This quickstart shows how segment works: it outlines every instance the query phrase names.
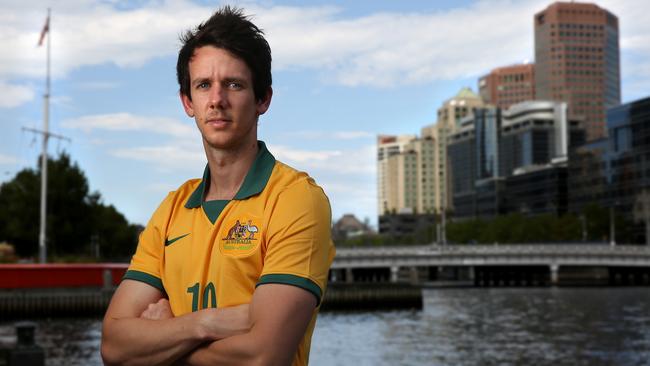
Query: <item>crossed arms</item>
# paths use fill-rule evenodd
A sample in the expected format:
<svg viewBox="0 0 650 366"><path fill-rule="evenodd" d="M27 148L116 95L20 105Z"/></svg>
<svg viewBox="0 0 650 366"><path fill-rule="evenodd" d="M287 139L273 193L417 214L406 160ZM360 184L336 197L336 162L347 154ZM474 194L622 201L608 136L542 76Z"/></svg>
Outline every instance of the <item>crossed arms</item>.
<svg viewBox="0 0 650 366"><path fill-rule="evenodd" d="M266 284L257 287L250 304L228 308L206 309L174 317L161 291L145 283L131 280L124 280L117 289L104 318L101 351L104 363L110 365L289 365L308 326L316 306L316 298L310 293L298 287L280 284Z"/></svg>

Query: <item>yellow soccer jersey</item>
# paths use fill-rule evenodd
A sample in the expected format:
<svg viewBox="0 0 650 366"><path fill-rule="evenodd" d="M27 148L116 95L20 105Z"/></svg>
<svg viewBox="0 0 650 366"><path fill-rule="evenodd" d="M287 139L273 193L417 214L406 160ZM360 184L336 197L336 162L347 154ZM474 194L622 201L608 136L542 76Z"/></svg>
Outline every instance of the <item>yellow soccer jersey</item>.
<svg viewBox="0 0 650 366"><path fill-rule="evenodd" d="M276 160L268 151L263 142L259 142L259 152L234 200L204 201L205 190L209 184L210 174L207 166L202 179L189 180L165 198L140 236L138 247L124 278L141 281L156 287L167 295L173 312L176 316L208 307L227 307L251 302L253 293L257 286L269 283L277 283L297 286L313 294L319 304L326 287L328 273L335 251L330 235L331 213L328 200L322 189L305 173L299 172ZM316 310L294 360L293 365L307 365L311 336L314 328L317 311Z"/></svg>

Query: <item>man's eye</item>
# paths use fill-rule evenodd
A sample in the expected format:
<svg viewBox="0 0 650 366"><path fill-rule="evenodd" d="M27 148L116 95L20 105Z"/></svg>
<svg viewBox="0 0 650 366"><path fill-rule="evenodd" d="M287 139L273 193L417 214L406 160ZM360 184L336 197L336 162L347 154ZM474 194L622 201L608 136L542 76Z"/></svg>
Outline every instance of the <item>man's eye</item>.
<svg viewBox="0 0 650 366"><path fill-rule="evenodd" d="M236 82L229 82L228 84L228 88L231 89L238 90L242 88L242 85L240 83Z"/></svg>
<svg viewBox="0 0 650 366"><path fill-rule="evenodd" d="M199 89L204 89L209 87L209 83L205 82L203 82L197 85L198 90Z"/></svg>

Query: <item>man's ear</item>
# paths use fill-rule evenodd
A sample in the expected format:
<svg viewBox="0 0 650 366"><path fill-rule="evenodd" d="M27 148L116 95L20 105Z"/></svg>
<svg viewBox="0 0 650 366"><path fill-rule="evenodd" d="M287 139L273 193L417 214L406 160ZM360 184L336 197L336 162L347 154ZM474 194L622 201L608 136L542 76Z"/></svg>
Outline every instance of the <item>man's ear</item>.
<svg viewBox="0 0 650 366"><path fill-rule="evenodd" d="M184 109L186 113L189 117L194 117L195 113L194 114L193 104L190 98L186 95L182 93L179 93L180 98Z"/></svg>
<svg viewBox="0 0 650 366"><path fill-rule="evenodd" d="M272 87L269 87L266 92L263 98L257 102L257 109L258 115L262 115L263 114L269 109L273 93Z"/></svg>

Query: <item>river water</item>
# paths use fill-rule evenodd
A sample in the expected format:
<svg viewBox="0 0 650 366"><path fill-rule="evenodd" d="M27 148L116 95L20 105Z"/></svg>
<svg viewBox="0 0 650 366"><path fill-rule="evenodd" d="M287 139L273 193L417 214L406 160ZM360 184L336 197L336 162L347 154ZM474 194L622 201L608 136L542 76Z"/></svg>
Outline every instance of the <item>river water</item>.
<svg viewBox="0 0 650 366"><path fill-rule="evenodd" d="M650 288L498 288L430 289L424 291L424 309L420 311L396 311L336 313L322 313L319 317L312 343L311 365L392 365L625 365L650 365ZM99 319L57 319L39 322L37 342L47 349L48 365L102 365L98 350L102 325ZM5 343L13 337L12 324L0 324L0 343Z"/></svg>

